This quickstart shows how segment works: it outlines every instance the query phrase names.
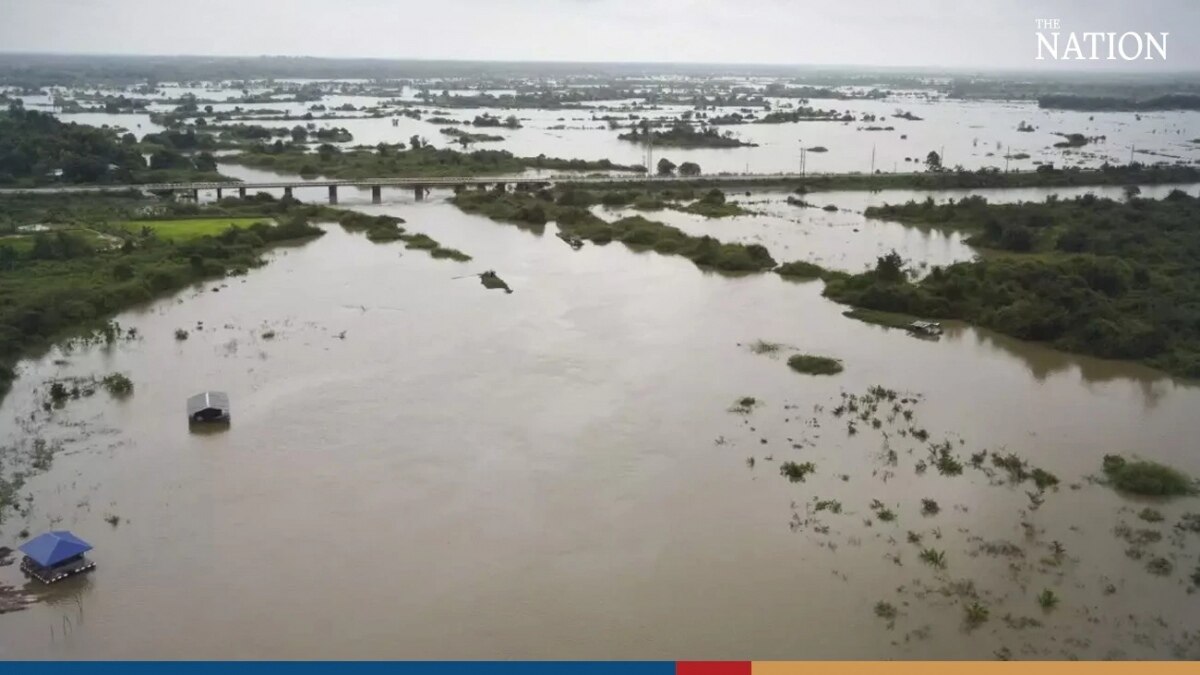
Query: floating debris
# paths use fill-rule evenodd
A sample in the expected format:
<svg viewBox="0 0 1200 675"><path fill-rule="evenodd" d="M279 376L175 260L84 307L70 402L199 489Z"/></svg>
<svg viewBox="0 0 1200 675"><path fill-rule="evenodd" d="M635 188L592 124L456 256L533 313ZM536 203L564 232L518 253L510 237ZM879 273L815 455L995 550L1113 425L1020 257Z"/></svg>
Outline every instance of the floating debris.
<svg viewBox="0 0 1200 675"><path fill-rule="evenodd" d="M488 270L478 275L483 286L488 289L502 289L507 293L513 292L506 282L499 277L494 271Z"/></svg>

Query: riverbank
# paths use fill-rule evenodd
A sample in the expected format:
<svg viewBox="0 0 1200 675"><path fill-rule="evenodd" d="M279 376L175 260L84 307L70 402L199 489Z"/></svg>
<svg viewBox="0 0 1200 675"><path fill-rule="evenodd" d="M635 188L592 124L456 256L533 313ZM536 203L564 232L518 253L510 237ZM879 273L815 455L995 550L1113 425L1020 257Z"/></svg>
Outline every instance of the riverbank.
<svg viewBox="0 0 1200 675"><path fill-rule="evenodd" d="M337 222L348 231L364 233L373 242L403 241L408 248L428 251L434 257L466 262L471 256L447 247L424 234L405 231L399 218L366 216L357 212L259 195L246 199L227 199L213 205L167 202L128 193L122 194L23 195L6 198L5 226L11 230L34 223L55 223L35 232L0 238L0 370L0 398L13 379L13 363L29 351L103 321L116 312L205 279L239 275L262 263L262 255L271 245L304 240L324 234L313 222ZM85 236L78 227L85 223L99 238Z"/></svg>
<svg viewBox="0 0 1200 675"><path fill-rule="evenodd" d="M832 299L866 309L969 321L1021 339L1045 342L1065 351L1138 361L1181 377L1200 378L1200 276L1194 263L1200 236L1192 225L1200 218L1200 200L1176 189L1161 201L1135 198L1122 202L1086 195L1069 200L1048 199L1045 203L990 204L981 196L939 205L931 201L867 208L868 215L972 232L969 244L1004 253L932 270L925 278L913 282L897 255L881 257L874 269L863 274L831 276L825 294Z"/></svg>
<svg viewBox="0 0 1200 675"><path fill-rule="evenodd" d="M751 176L736 174L707 174L684 180L671 180L672 187L698 189L717 186L776 187L789 189L799 193L841 190L870 190L903 189L933 190L998 188L1073 187L1119 185L1144 185L1200 182L1200 167L1136 164L1101 169L1057 169L1046 167L1038 170L1001 172L992 170L859 174L815 174L801 178L791 174ZM654 185L654 179L606 182L603 189L629 189L646 188Z"/></svg>

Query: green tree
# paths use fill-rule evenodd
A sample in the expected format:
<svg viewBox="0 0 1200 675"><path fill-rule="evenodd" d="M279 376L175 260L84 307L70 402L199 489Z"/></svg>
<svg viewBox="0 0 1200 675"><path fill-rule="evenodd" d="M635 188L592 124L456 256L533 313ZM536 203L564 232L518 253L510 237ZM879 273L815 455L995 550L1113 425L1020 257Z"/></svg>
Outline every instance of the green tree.
<svg viewBox="0 0 1200 675"><path fill-rule="evenodd" d="M323 161L329 161L340 152L337 147L327 143L322 143L317 149L318 156Z"/></svg>
<svg viewBox="0 0 1200 675"><path fill-rule="evenodd" d="M213 154L206 152L202 152L197 155L194 160L195 168L200 171L211 172L215 172L217 169L217 164Z"/></svg>
<svg viewBox="0 0 1200 675"><path fill-rule="evenodd" d="M696 163L688 161L690 162L684 162L678 166L678 173L682 176L687 176L691 177L700 175L701 171L700 166Z"/></svg>
<svg viewBox="0 0 1200 675"><path fill-rule="evenodd" d="M925 162L929 171L940 171L942 168L942 160L939 154L935 151L930 151L927 156Z"/></svg>
<svg viewBox="0 0 1200 675"><path fill-rule="evenodd" d="M672 175L676 168L676 164L665 158L661 158L657 164L657 171L658 175L665 176Z"/></svg>
<svg viewBox="0 0 1200 675"><path fill-rule="evenodd" d="M179 168L192 168L192 163L185 156L178 152L171 150L162 149L155 152L151 155L150 162L150 169L163 170Z"/></svg>
<svg viewBox="0 0 1200 675"><path fill-rule="evenodd" d="M308 132L303 126L297 125L291 129L291 135L293 142L300 143L306 142L308 137Z"/></svg>
<svg viewBox="0 0 1200 675"><path fill-rule="evenodd" d="M903 258L894 250L884 256L878 257L875 272L876 277L883 281L894 282L903 281L905 277L903 269Z"/></svg>

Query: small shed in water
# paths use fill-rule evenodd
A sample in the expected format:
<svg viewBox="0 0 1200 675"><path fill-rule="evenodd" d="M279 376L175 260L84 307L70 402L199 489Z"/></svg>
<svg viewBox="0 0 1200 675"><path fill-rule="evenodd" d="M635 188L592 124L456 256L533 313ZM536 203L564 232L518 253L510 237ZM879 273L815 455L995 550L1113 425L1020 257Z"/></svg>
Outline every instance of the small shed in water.
<svg viewBox="0 0 1200 675"><path fill-rule="evenodd" d="M215 391L208 391L190 397L187 402L187 410L189 422L194 423L217 422L229 422L231 417L229 399L226 393Z"/></svg>
<svg viewBox="0 0 1200 675"><path fill-rule="evenodd" d="M25 555L21 563L21 570L30 576L46 584L53 583L94 569L95 563L85 558L84 554L92 549L91 545L66 530L44 533L18 547Z"/></svg>

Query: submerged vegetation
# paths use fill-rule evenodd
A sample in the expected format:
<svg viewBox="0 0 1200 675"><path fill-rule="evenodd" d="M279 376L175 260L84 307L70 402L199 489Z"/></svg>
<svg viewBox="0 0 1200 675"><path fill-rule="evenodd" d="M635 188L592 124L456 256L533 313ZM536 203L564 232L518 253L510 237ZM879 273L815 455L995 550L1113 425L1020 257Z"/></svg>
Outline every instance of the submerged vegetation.
<svg viewBox="0 0 1200 675"><path fill-rule="evenodd" d="M1121 491L1144 496L1175 496L1195 494L1197 489L1194 481L1181 471L1152 461L1139 460L1129 461L1119 455L1105 455L1103 463L1103 471L1111 485Z"/></svg>
<svg viewBox="0 0 1200 675"><path fill-rule="evenodd" d="M813 279L820 278L825 275L825 270L818 265L804 261L793 261L779 265L775 270L776 273L786 278L797 279Z"/></svg>
<svg viewBox="0 0 1200 675"><path fill-rule="evenodd" d="M756 146L757 144L740 140L728 131L723 133L711 126L698 128L686 123L678 123L665 130L653 130L644 125L633 125L627 132L618 135L618 139L635 142L646 142L653 136L653 145L685 148L706 147L721 148L751 146Z"/></svg>
<svg viewBox="0 0 1200 675"><path fill-rule="evenodd" d="M492 289L503 290L507 293L512 293L511 289L504 280L499 277L494 271L489 270L478 275L483 286L488 289Z"/></svg>
<svg viewBox="0 0 1200 675"><path fill-rule="evenodd" d="M748 414L753 412L754 408L760 404L755 397L747 396L739 399L730 407L729 411L733 413L742 414Z"/></svg>
<svg viewBox="0 0 1200 675"><path fill-rule="evenodd" d="M709 236L694 237L677 228L639 216L626 217L612 222L604 220L577 203L577 193L570 191L555 193L549 190L508 192L493 189L489 190L459 190L452 201L465 212L480 214L497 220L539 229L552 219L563 234L600 245L618 241L630 247L686 257L698 266L733 272L769 270L777 265L764 246L753 244L723 243Z"/></svg>
<svg viewBox="0 0 1200 675"><path fill-rule="evenodd" d="M799 463L791 461L787 461L780 464L780 474L787 478L792 482L804 482L807 476L815 471L815 465L811 462L807 462Z"/></svg>
<svg viewBox="0 0 1200 675"><path fill-rule="evenodd" d="M843 368L841 361L828 357L805 354L795 354L788 358L787 364L794 371L807 374L822 375L830 375L842 372Z"/></svg>

